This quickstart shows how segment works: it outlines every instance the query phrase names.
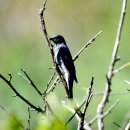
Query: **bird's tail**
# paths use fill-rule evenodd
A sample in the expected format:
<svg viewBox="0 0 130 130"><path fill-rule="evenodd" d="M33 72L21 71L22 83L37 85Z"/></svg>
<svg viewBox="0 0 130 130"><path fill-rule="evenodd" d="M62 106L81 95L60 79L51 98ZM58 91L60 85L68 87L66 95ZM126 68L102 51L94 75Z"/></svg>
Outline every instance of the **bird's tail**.
<svg viewBox="0 0 130 130"><path fill-rule="evenodd" d="M78 82L78 81L76 76L75 74L75 79L74 79L77 84Z"/></svg>

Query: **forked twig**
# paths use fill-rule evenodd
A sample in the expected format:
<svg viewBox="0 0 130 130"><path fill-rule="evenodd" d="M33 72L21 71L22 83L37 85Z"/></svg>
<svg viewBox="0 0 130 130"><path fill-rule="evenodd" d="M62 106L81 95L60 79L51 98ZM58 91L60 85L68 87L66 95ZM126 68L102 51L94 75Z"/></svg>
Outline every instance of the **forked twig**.
<svg viewBox="0 0 130 130"><path fill-rule="evenodd" d="M85 102L84 108L82 114L80 118L80 120L78 124L78 130L83 130L84 129L84 125L87 124L87 129L91 130L89 129L91 129L88 124L89 123L85 122L85 115L90 102L93 94L92 93L92 89L94 82L93 84L94 78L93 76L91 82L90 87L86 93Z"/></svg>
<svg viewBox="0 0 130 130"><path fill-rule="evenodd" d="M119 100L115 100L117 101L109 107L111 108L108 108L106 112L103 114L103 118L104 118L109 114L110 114L115 107L116 107L119 102ZM98 118L97 114L89 123L88 122L89 126L90 126L95 123Z"/></svg>

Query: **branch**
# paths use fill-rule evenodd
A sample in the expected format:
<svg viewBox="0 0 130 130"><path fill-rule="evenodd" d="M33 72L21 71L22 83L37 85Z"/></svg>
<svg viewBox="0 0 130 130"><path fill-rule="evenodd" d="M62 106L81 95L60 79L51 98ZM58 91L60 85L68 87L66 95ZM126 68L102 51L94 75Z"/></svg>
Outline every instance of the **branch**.
<svg viewBox="0 0 130 130"><path fill-rule="evenodd" d="M94 77L92 77L92 78L89 89L86 91L86 94L82 104L78 107L77 103L76 106L76 108L70 108L69 106L65 106L66 108L70 110L73 114L68 120L65 124L67 125L73 118L75 115L78 122L78 130L83 130L83 129L87 130L91 130L91 129L88 124L85 120L84 118L85 118L86 111L92 97L92 90ZM83 105L84 107L83 113L81 110L80 110Z"/></svg>
<svg viewBox="0 0 130 130"><path fill-rule="evenodd" d="M45 22L44 17L44 12L46 8L47 0L45 0L45 1L43 6L44 7L39 10L39 14L41 22L42 30L46 39L47 43L51 56L53 63L53 64L58 75L59 75L60 81L62 81L63 84L66 91L68 97L69 92L66 81L63 75L59 70L59 67L58 69L56 62L55 64L54 58L53 45L51 43L50 38L48 34Z"/></svg>
<svg viewBox="0 0 130 130"><path fill-rule="evenodd" d="M123 129L120 125L115 122L112 123L121 129L119 130L123 130Z"/></svg>
<svg viewBox="0 0 130 130"><path fill-rule="evenodd" d="M112 57L111 61L107 75L107 82L105 88L105 92L103 97L101 101L98 106L97 110L98 120L98 129L100 130L104 130L103 115L104 108L109 99L109 97L111 90L111 85L112 79L114 75L113 76L113 72L115 65L115 64L118 58L118 51L120 43L121 36L122 32L123 25L126 12L126 10L127 0L123 0L121 13L118 27L117 32L117 34L114 47L112 55Z"/></svg>
<svg viewBox="0 0 130 130"><path fill-rule="evenodd" d="M130 66L130 62L127 63L123 65L119 68L113 71L113 74L115 74L119 72L129 66Z"/></svg>
<svg viewBox="0 0 130 130"><path fill-rule="evenodd" d="M30 126L31 122L30 119L31 121L31 117L30 108L28 106L28 126L27 130L31 130Z"/></svg>
<svg viewBox="0 0 130 130"><path fill-rule="evenodd" d="M35 106L22 96L13 86L10 81L11 80L7 80L4 76L0 74L0 78L12 89L17 96L27 104L32 108L36 110L38 112L44 113L44 111L39 107L37 107ZM9 76L10 76L10 75L9 74Z"/></svg>
<svg viewBox="0 0 130 130"><path fill-rule="evenodd" d="M84 108L82 114L80 118L80 120L78 124L78 130L83 130L84 129L84 125L86 122L85 121L85 117L86 111L88 107L91 100L93 93L92 95L92 90L94 77L93 76L91 82L90 87L86 93L85 103ZM86 128L88 129L89 128L90 130L90 127ZM87 126L89 126L88 123Z"/></svg>
<svg viewBox="0 0 130 130"><path fill-rule="evenodd" d="M52 93L55 88L57 84L61 82L59 78L59 76L57 76L53 83L50 87L51 88L47 88L49 89L43 94L46 95L48 95L51 91Z"/></svg>
<svg viewBox="0 0 130 130"><path fill-rule="evenodd" d="M112 105L111 105L109 109L108 107L108 110L103 114L103 118L107 117L106 116L112 112L112 110L116 107L119 102L119 100L115 100L117 101ZM95 123L98 118L97 114L89 123L88 122L89 126L90 126Z"/></svg>
<svg viewBox="0 0 130 130"><path fill-rule="evenodd" d="M114 96L120 96L129 95L130 94L127 90L126 92L116 92L118 93L114 92L116 93L111 93L111 97ZM100 92L96 93L93 93L94 96L100 96L104 95L104 92ZM125 80L125 82L126 82L126 81Z"/></svg>
<svg viewBox="0 0 130 130"><path fill-rule="evenodd" d="M77 60L77 59L81 53L87 49L96 39L102 32L103 31L99 31L96 35L85 44L78 52L78 53L74 56L73 61Z"/></svg>
<svg viewBox="0 0 130 130"><path fill-rule="evenodd" d="M1 105L0 104L0 109L2 109L7 115L8 113L8 111Z"/></svg>
<svg viewBox="0 0 130 130"><path fill-rule="evenodd" d="M31 79L25 70L22 69L21 70L24 73L25 76L22 75L21 73L18 73L22 78L29 82L28 82L34 88L39 95L42 96L42 94L39 89L37 87ZM26 76L26 77L25 76Z"/></svg>
<svg viewBox="0 0 130 130"><path fill-rule="evenodd" d="M130 130L130 121L126 126L125 130Z"/></svg>
<svg viewBox="0 0 130 130"><path fill-rule="evenodd" d="M48 82L46 86L46 88L44 92L43 93L43 97L45 94L45 97L49 88L50 84L54 78L54 77L56 73L54 71L54 73Z"/></svg>
<svg viewBox="0 0 130 130"><path fill-rule="evenodd" d="M69 111L73 113L73 114L65 124L66 125L72 120L75 115L78 122L78 126L77 130L79 130L81 127L80 126L82 119L82 111L81 113L80 109L82 106L82 105L76 109L72 109L72 108L66 105L63 106L69 110ZM85 129L86 130L91 130L91 129L87 122L84 120L83 127L84 127L83 130Z"/></svg>

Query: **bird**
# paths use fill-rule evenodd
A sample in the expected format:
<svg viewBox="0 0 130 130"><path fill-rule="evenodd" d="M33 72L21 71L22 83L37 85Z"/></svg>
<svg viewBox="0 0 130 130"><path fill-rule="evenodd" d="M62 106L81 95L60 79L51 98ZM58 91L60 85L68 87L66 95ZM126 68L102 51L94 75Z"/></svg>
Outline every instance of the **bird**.
<svg viewBox="0 0 130 130"><path fill-rule="evenodd" d="M54 55L54 61L56 64L56 65L61 73L62 73L65 79L67 86L68 92L67 96L72 99L73 97L73 85L74 79L76 83L78 83L76 75L75 65L74 64L71 53L69 49L63 36L61 35L55 35L49 38L51 39L49 40L53 41L54 45L53 49Z"/></svg>

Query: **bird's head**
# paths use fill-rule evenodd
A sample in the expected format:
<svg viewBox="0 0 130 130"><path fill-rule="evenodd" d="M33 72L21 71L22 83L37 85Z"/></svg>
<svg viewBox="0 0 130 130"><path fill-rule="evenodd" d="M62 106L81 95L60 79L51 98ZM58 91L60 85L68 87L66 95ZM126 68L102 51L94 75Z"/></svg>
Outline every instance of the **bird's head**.
<svg viewBox="0 0 130 130"><path fill-rule="evenodd" d="M56 44L59 44L64 43L65 45L65 40L63 36L59 35L54 35L56 36L53 36L49 39L52 41Z"/></svg>

